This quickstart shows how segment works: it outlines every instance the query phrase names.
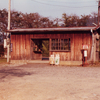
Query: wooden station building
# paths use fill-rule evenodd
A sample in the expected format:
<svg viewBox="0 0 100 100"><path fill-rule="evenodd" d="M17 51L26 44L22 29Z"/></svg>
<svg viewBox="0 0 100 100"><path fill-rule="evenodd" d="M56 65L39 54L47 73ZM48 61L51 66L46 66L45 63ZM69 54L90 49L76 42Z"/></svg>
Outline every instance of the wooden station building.
<svg viewBox="0 0 100 100"><path fill-rule="evenodd" d="M72 64L77 65L82 64L83 56L82 57L83 53L82 55L83 45L88 46L87 51L87 60L90 61L94 61L94 62L99 60L99 38L98 34L97 29L96 27L67 27L65 28L35 28L21 29L17 29L9 30L9 31L11 34L11 61L27 61L38 60L42 60L42 42L45 40L47 40L49 44L49 56L53 54L54 56L57 54L59 54L60 58L60 64L65 64L69 65Z"/></svg>

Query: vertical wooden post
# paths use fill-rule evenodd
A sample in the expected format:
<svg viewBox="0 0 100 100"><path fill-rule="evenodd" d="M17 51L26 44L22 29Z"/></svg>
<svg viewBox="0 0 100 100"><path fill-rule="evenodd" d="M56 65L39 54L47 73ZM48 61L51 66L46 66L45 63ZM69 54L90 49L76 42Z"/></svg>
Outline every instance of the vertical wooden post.
<svg viewBox="0 0 100 100"><path fill-rule="evenodd" d="M7 36L7 62L10 62L10 56L9 58L10 52L10 36L9 38L10 33L8 31ZM11 4L11 0L9 0L8 15L8 30L10 30L10 14Z"/></svg>
<svg viewBox="0 0 100 100"><path fill-rule="evenodd" d="M49 57L51 54L51 37L49 40Z"/></svg>
<svg viewBox="0 0 100 100"><path fill-rule="evenodd" d="M92 61L96 62L96 41L95 32L94 34L94 60Z"/></svg>
<svg viewBox="0 0 100 100"><path fill-rule="evenodd" d="M98 24L99 26L100 18L100 0L98 2Z"/></svg>

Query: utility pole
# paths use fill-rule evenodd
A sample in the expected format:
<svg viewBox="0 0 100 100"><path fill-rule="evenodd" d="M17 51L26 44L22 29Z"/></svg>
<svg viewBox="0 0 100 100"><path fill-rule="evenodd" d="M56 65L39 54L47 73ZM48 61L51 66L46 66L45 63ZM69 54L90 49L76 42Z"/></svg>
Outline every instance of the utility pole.
<svg viewBox="0 0 100 100"><path fill-rule="evenodd" d="M8 31L7 36L7 63L11 62L10 61L10 56L9 58L10 54L10 33ZM11 10L11 0L9 0L8 13L8 30L10 30L10 22Z"/></svg>
<svg viewBox="0 0 100 100"><path fill-rule="evenodd" d="M100 19L100 0L98 2L98 25L99 27Z"/></svg>

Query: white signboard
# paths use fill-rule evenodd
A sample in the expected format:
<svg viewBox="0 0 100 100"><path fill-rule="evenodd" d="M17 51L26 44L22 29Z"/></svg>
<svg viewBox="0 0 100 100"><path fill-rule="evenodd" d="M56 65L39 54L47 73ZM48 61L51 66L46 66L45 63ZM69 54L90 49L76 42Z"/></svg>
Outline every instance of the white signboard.
<svg viewBox="0 0 100 100"><path fill-rule="evenodd" d="M59 65L59 62L60 58L58 53L55 58L55 65Z"/></svg>
<svg viewBox="0 0 100 100"><path fill-rule="evenodd" d="M4 48L7 48L7 39L4 39Z"/></svg>
<svg viewBox="0 0 100 100"><path fill-rule="evenodd" d="M87 50L84 50L84 57L87 57Z"/></svg>

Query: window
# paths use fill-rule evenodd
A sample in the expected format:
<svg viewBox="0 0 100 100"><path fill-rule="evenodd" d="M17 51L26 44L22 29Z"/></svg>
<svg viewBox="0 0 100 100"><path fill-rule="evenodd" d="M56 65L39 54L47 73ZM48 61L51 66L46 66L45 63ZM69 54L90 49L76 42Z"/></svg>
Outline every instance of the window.
<svg viewBox="0 0 100 100"><path fill-rule="evenodd" d="M51 50L62 50L69 51L70 49L70 38L68 39L51 39Z"/></svg>
<svg viewBox="0 0 100 100"><path fill-rule="evenodd" d="M36 52L41 51L42 47L42 44L41 40L40 40L35 39L31 41L31 47L32 47L34 52L38 51Z"/></svg>

